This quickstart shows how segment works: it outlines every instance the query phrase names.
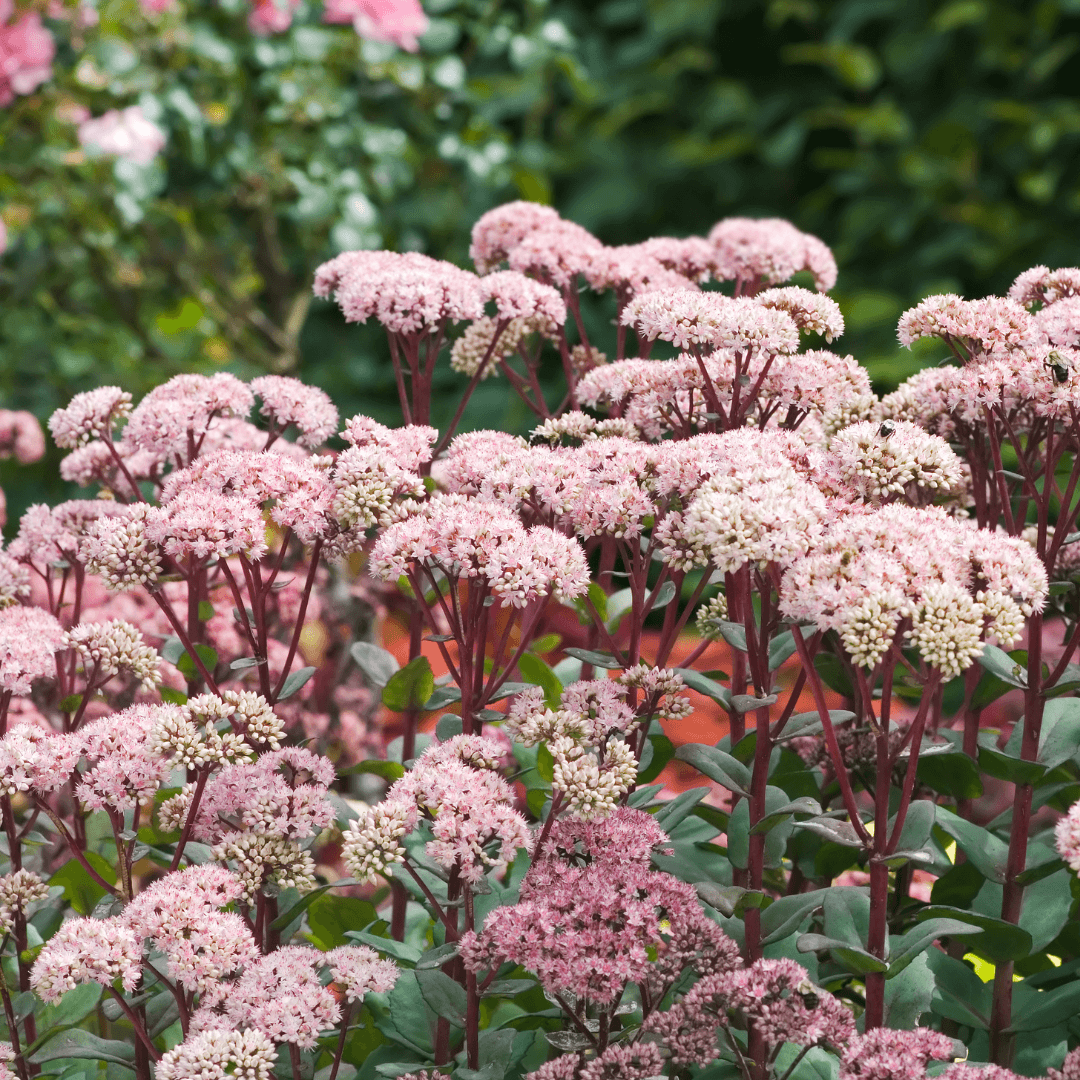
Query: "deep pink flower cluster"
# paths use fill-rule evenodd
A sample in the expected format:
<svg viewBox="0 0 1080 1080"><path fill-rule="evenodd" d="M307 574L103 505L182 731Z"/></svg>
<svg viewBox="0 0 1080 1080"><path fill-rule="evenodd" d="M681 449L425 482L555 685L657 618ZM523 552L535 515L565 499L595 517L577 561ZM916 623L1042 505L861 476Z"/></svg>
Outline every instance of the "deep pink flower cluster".
<svg viewBox="0 0 1080 1080"><path fill-rule="evenodd" d="M629 982L653 989L656 1001L687 965L700 972L729 969L737 963L738 949L704 914L692 886L648 867L652 849L667 839L647 814L623 807L601 821L588 823L569 818L556 823L522 884L519 903L492 911L479 934L466 934L460 948L468 969L476 971L510 961L536 973L547 993L606 1005L618 1001Z"/></svg>

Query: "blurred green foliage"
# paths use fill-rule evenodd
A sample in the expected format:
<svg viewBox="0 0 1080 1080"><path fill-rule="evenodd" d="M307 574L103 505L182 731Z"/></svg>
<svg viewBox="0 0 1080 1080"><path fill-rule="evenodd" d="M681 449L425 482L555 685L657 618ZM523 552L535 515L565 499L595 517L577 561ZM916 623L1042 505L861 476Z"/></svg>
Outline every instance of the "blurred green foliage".
<svg viewBox="0 0 1080 1080"><path fill-rule="evenodd" d="M244 0L179 0L183 7L149 23L132 0L101 0L99 25L81 33L50 22L62 43L52 82L0 113L0 207L12 237L0 267L0 393L6 404L46 413L76 390L113 381L137 393L181 370L287 371L328 388L342 409L393 419L397 406L378 331L346 325L331 304L309 301L313 267L336 251L363 246L414 249L465 262L471 223L488 207L517 196L549 202L611 243L706 231L720 216L782 215L833 245L842 271L836 292L850 327L839 345L868 365L880 389L889 389L927 359L895 346L895 317L927 292L998 293L1027 265L1080 262L1080 103L1076 96L1080 0L514 0L424 0L433 22L417 56L357 38L350 28L321 26L319 6L302 5L290 32L261 40L246 31ZM170 131L166 153L150 167L88 159L81 153L65 108L80 102L96 113L136 102ZM521 426L497 379L482 386L469 409L473 424ZM0 475L15 509L30 496L11 487L51 483L46 465L16 480L10 465ZM446 406L452 408L457 377L445 370Z"/></svg>

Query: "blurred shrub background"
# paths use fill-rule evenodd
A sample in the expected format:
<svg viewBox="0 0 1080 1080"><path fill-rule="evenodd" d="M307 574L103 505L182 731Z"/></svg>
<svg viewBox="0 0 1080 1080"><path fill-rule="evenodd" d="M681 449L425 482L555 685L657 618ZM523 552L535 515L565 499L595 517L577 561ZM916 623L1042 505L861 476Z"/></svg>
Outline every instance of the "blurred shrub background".
<svg viewBox="0 0 1080 1080"><path fill-rule="evenodd" d="M884 391L934 356L900 351L893 332L899 312L928 292L1001 293L1021 268L1080 262L1080 0L506 0L423 0L432 23L417 55L357 38L350 28L322 26L319 7L302 3L289 32L259 39L247 31L244 0L182 0L175 10L147 19L134 0L99 0L99 24L80 31L72 20L47 22L60 43L52 81L0 111L0 209L10 237L0 264L0 400L45 415L79 389L115 382L138 394L180 370L288 371L330 390L345 416L362 410L394 423L395 395L379 332L345 325L330 304L309 301L312 269L339 250L360 247L415 249L465 263L471 223L489 206L517 197L549 202L609 243L705 232L718 218L736 214L784 216L832 245L841 268L836 296L849 325L840 350L854 352ZM137 102L170 133L166 151L150 166L85 158L74 136L73 104L99 112ZM30 499L57 496L54 460L32 470L0 465L13 520ZM473 398L473 424L521 427L497 379Z"/></svg>

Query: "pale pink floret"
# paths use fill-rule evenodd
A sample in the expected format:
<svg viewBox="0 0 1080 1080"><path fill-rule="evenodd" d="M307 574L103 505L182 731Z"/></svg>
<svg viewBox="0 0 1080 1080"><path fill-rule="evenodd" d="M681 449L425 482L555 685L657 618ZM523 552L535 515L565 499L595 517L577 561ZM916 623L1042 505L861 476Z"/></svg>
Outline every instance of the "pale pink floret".
<svg viewBox="0 0 1080 1080"><path fill-rule="evenodd" d="M822 479L828 490L877 504L902 499L916 504L959 491L964 481L962 462L943 438L928 433L911 422L901 420L895 423L889 434L882 436L880 423L868 421L850 425L834 436L824 457Z"/></svg>
<svg viewBox="0 0 1080 1080"><path fill-rule="evenodd" d="M116 919L77 918L66 921L43 947L31 970L31 986L46 1003L55 1003L68 991L84 983L95 982L107 987L119 978L124 991L131 993L141 979L142 943L131 930Z"/></svg>
<svg viewBox="0 0 1080 1080"><path fill-rule="evenodd" d="M1080 1046L1069 1052L1065 1058L1060 1070L1049 1068L1048 1073L1049 1080L1080 1080Z"/></svg>
<svg viewBox="0 0 1080 1080"><path fill-rule="evenodd" d="M662 288L696 288L696 280L670 269L646 250L643 245L626 245L618 247L600 247L592 254L584 271L584 278L595 291L614 289L622 302L632 296Z"/></svg>
<svg viewBox="0 0 1080 1080"><path fill-rule="evenodd" d="M431 459L432 447L438 442L439 434L435 428L423 425L410 425L391 429L364 415L357 415L348 420L342 437L352 445L360 447L377 447L386 451L401 468L415 473L422 464Z"/></svg>
<svg viewBox="0 0 1080 1080"><path fill-rule="evenodd" d="M706 238L695 236L685 238L657 237L641 242L637 247L654 258L667 268L692 281L702 283L708 280L717 269L717 250Z"/></svg>
<svg viewBox="0 0 1080 1080"><path fill-rule="evenodd" d="M256 378L249 384L251 391L262 399L260 412L272 422L277 434L294 424L297 429L301 445L317 448L336 431L339 413L326 392L316 387L309 386L294 378L273 375Z"/></svg>
<svg viewBox="0 0 1080 1080"><path fill-rule="evenodd" d="M1080 268L1062 268L1052 271L1048 267L1040 265L1023 272L1016 278L1008 293L1010 298L1028 309L1051 306L1063 299L1080 295Z"/></svg>
<svg viewBox="0 0 1080 1080"><path fill-rule="evenodd" d="M929 1029L917 1027L911 1030L895 1030L887 1028L876 1028L851 1040L841 1056L840 1080L921 1080L926 1074L926 1068L931 1061L950 1061L953 1056L953 1040L948 1036Z"/></svg>
<svg viewBox="0 0 1080 1080"><path fill-rule="evenodd" d="M460 949L469 971L494 968L504 961L518 963L535 973L548 993L571 993L601 1004L618 1000L627 981L650 984L661 994L687 964L701 972L727 969L737 964L738 948L703 914L693 886L648 868L648 854L659 832L643 812L622 808L600 823L562 820L552 829L542 855L526 875L517 905L501 907L490 913L480 934L465 934ZM598 857L588 862L565 855L576 852L578 837L593 845ZM645 858L630 857L612 841L641 829L641 845L630 839L630 851Z"/></svg>
<svg viewBox="0 0 1080 1080"><path fill-rule="evenodd" d="M391 42L406 50L416 52L419 46L417 38L426 32L430 23L418 0L325 0L323 21L330 23L352 22L359 36L370 40Z"/></svg>
<svg viewBox="0 0 1080 1080"><path fill-rule="evenodd" d="M40 14L36 11L26 12L15 18L15 5L13 0L0 0L0 107L10 104L16 95L28 95L51 77L56 47L51 33L42 26Z"/></svg>
<svg viewBox="0 0 1080 1080"><path fill-rule="evenodd" d="M45 610L34 607L8 606L0 610L0 690L23 696L29 694L34 680L45 678L56 678L54 655L63 645L63 629L59 622Z"/></svg>
<svg viewBox="0 0 1080 1080"><path fill-rule="evenodd" d="M149 165L165 146L167 139L166 131L146 117L140 105L133 105L121 110L110 110L98 117L84 121L78 128L79 143L86 149L96 154L118 158L142 165Z"/></svg>
<svg viewBox="0 0 1080 1080"><path fill-rule="evenodd" d="M781 284L803 269L813 274L817 291L826 292L834 286L837 278L837 267L831 252L818 238L800 231L788 221L776 218L758 219L737 217L724 219L716 224L710 232L709 239L717 251L717 267L713 275L719 280L735 281L737 290L755 292L761 287Z"/></svg>
<svg viewBox="0 0 1080 1080"><path fill-rule="evenodd" d="M717 293L701 293L688 289L661 289L643 294L626 305L620 320L627 325L631 325L648 340L663 339L682 349L705 346L703 352L712 348L787 353L798 350L799 338L797 323L786 311L765 307L747 298L732 299Z"/></svg>
<svg viewBox="0 0 1080 1080"><path fill-rule="evenodd" d="M34 415L26 411L0 409L0 460L14 456L20 464L27 464L37 461L44 455L46 447L43 433L39 423Z"/></svg>
<svg viewBox="0 0 1080 1080"><path fill-rule="evenodd" d="M327 798L327 791L334 778L333 764L327 759L300 747L288 747L262 754L255 762L232 765L216 773L207 785L196 823L199 839L217 843L228 833L239 831L289 839L304 839L316 835L334 822L334 810Z"/></svg>
<svg viewBox="0 0 1080 1080"><path fill-rule="evenodd" d="M1013 352L1037 349L1044 344L1045 339L1034 317L1012 299L993 296L971 301L954 294L939 294L927 298L902 315L898 323L898 339L902 345L909 346L915 341L927 337L938 337L961 351L960 359L1003 358Z"/></svg>
<svg viewBox="0 0 1080 1080"><path fill-rule="evenodd" d="M90 528L99 518L125 512L121 505L107 500L70 500L51 507L44 504L33 504L22 516L18 533L8 548L9 555L21 561L40 564L62 560L75 561L81 544Z"/></svg>
<svg viewBox="0 0 1080 1080"><path fill-rule="evenodd" d="M505 602L517 607L555 591L570 599L583 593L589 578L581 545L550 529L538 527L526 532L516 515L489 503L431 502L422 511L388 527L377 540L371 554L372 572L385 580L396 580L417 566L440 569L455 579L481 578Z"/></svg>
<svg viewBox="0 0 1080 1080"><path fill-rule="evenodd" d="M970 1064L965 1061L952 1064L942 1072L937 1075L945 1080L1020 1080L1019 1076L1010 1069L992 1064ZM1060 1073L1052 1069L1048 1069L1048 1080L1063 1080ZM1067 1080L1076 1080L1071 1077Z"/></svg>
<svg viewBox="0 0 1080 1080"><path fill-rule="evenodd" d="M479 274L485 274L499 266L526 235L533 231L550 225L561 220L558 214L553 208L535 202L515 201L500 206L482 215L473 226L471 237L470 256Z"/></svg>

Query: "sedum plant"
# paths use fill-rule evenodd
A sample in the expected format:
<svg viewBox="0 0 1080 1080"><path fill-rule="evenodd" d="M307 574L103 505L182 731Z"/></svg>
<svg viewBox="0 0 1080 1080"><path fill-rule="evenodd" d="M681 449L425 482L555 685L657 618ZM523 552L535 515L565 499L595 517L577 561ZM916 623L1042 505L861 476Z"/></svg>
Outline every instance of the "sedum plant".
<svg viewBox="0 0 1080 1080"><path fill-rule="evenodd" d="M824 348L843 334L829 249L782 220L724 219L705 236L609 247L545 206L512 202L481 217L472 234L475 272L414 253L347 251L318 269L313 291L353 321L384 328L404 424L391 429L362 414L342 422L329 395L286 376L176 375L139 399L111 385L80 393L48 420L64 479L97 496L29 508L0 557L0 753L3 1075L193 1080L337 1077L484 1080L859 1080L1073 1078L1080 1073L1075 875L1080 863L1080 621L1075 570L1080 270L1029 270L1004 298L929 297L899 320L900 342L936 341L943 359L880 400L857 361ZM494 430L458 431L470 394L495 378L537 418L530 440ZM44 454L45 437L29 414L2 412L0 451L28 462ZM445 364L463 375L462 401L447 429L431 427L436 372ZM582 291L611 313L609 337L590 338ZM721 716L720 741L698 742L705 715Z"/></svg>

